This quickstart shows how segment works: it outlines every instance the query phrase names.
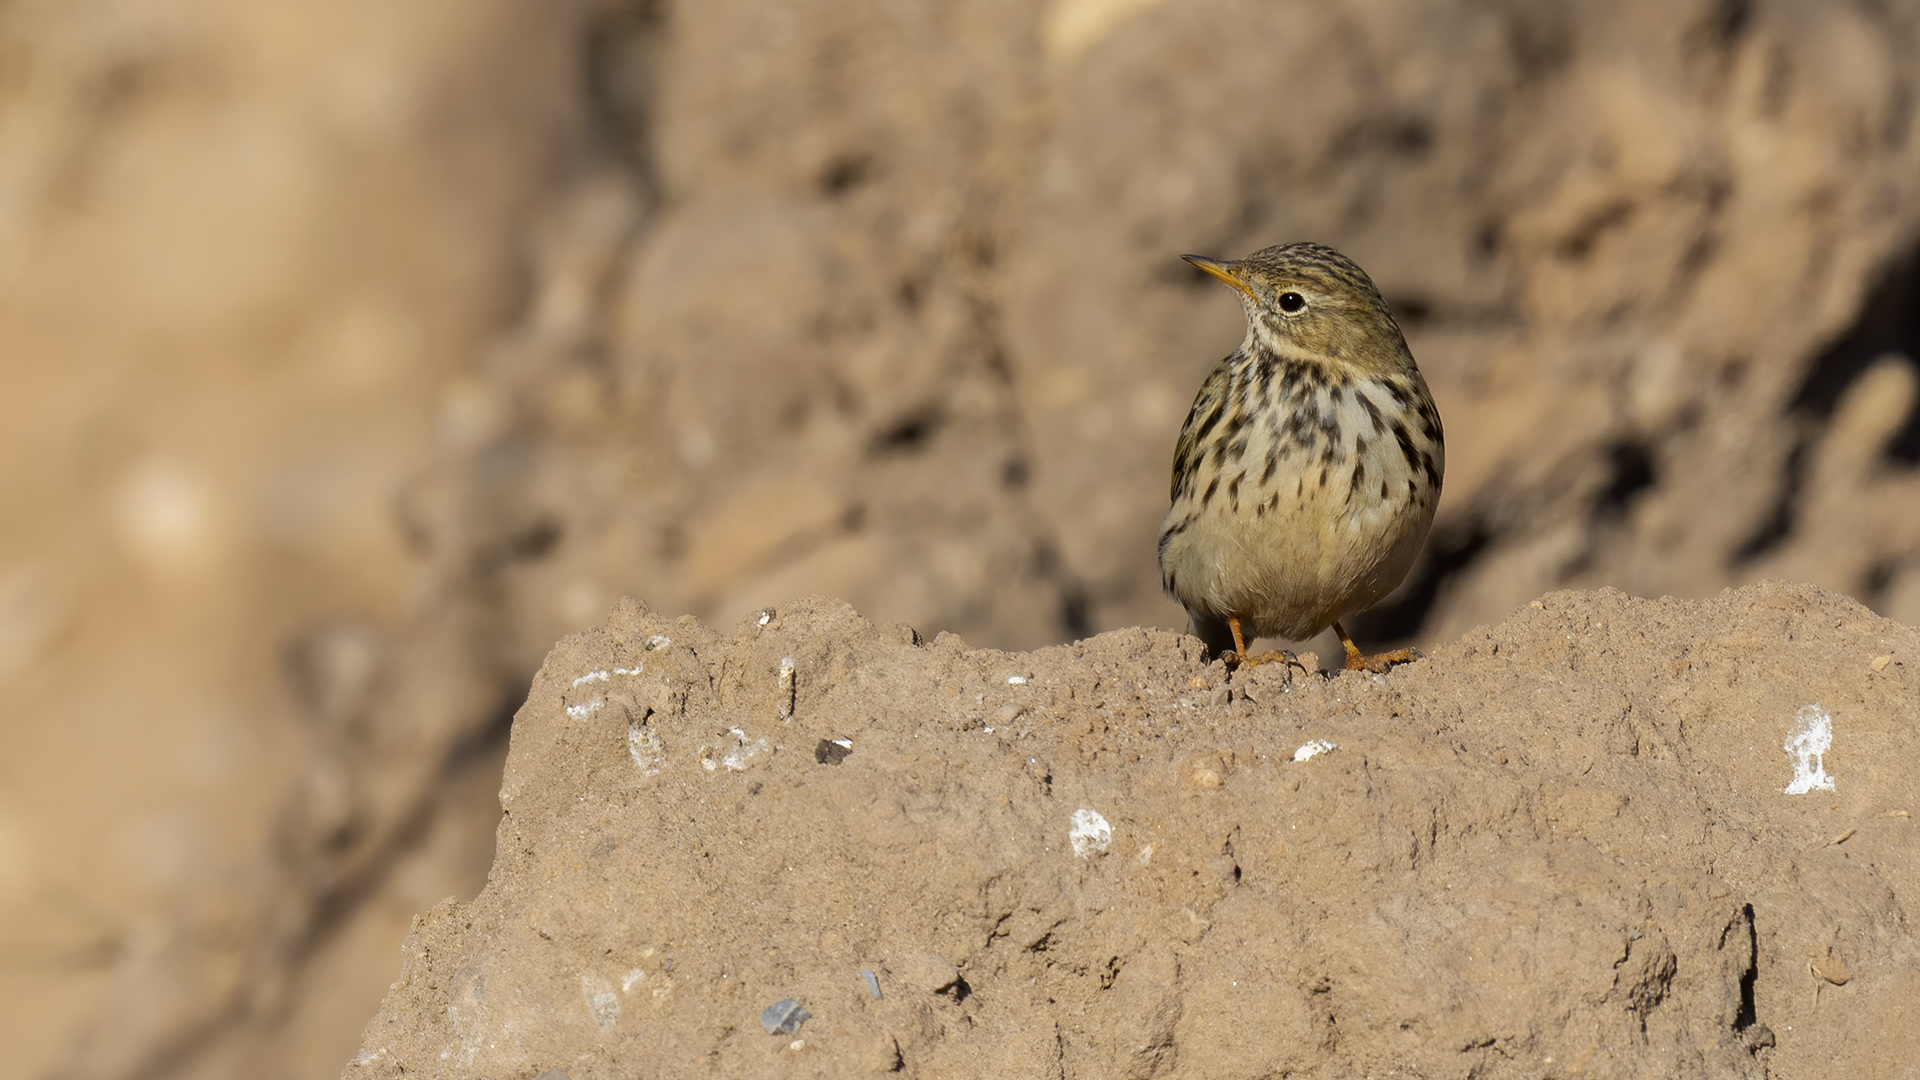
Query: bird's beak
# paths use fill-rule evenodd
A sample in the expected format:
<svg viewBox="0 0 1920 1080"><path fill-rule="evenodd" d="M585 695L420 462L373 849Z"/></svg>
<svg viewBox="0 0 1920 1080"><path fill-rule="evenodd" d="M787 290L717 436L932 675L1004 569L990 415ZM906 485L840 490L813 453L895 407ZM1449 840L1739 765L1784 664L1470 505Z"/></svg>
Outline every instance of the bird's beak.
<svg viewBox="0 0 1920 1080"><path fill-rule="evenodd" d="M1231 261L1220 260L1198 255L1181 255L1182 259L1226 283L1252 299L1253 295L1246 282L1234 273L1238 264Z"/></svg>

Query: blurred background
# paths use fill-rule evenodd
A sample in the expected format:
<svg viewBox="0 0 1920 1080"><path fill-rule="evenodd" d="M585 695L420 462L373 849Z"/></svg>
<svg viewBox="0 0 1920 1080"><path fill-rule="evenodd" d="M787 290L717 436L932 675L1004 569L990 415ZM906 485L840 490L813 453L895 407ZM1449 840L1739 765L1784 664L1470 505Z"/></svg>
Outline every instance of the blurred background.
<svg viewBox="0 0 1920 1080"><path fill-rule="evenodd" d="M806 592L847 598L869 617L1023 649L1133 624L1183 627L1153 564L1173 438L1202 376L1243 334L1236 300L1176 259L1316 238L1368 267L1397 311L1446 418L1450 470L1430 553L1402 592L1353 627L1368 646L1440 641L1562 586L1694 596L1770 576L1809 580L1920 623L1920 71L1920 6L1910 2L1438 0L294 0L5 0L0 13L0 1038L7 1078L334 1077L393 977L412 915L485 880L509 716L555 638L598 623L621 594L722 626Z"/></svg>

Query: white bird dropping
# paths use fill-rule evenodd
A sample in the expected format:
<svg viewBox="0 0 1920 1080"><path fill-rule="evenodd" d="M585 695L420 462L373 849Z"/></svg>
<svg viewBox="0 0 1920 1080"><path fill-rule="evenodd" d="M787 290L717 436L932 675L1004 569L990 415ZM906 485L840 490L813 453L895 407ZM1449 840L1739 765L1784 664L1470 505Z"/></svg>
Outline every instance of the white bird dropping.
<svg viewBox="0 0 1920 1080"><path fill-rule="evenodd" d="M1802 707L1796 715L1796 725L1782 746L1794 760L1794 777L1784 789L1784 794L1801 795L1816 791L1831 791L1835 789L1834 778L1824 771L1823 755L1832 745L1832 718L1824 708L1817 703Z"/></svg>

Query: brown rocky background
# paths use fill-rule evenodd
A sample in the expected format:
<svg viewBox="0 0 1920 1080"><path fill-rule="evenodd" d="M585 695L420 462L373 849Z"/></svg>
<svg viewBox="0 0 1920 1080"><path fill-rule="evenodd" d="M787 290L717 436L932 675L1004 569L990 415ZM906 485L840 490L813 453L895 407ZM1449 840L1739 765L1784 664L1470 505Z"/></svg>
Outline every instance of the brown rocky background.
<svg viewBox="0 0 1920 1080"><path fill-rule="evenodd" d="M1920 622L1920 180L1920 10L1909 4L1054 0L1050 2L238 3L10 0L0 12L0 994L8 1076L335 1076L393 978L410 919L446 896L474 897L491 863L508 718L555 639L601 622L623 594L722 627L806 592L844 598L871 619L1028 650L1126 626L1179 626L1151 565L1169 447L1194 386L1241 333L1234 301L1174 258L1319 238L1368 266L1400 314L1449 427L1449 479L1429 558L1400 596L1354 627L1369 641L1415 640L1441 658L1551 588L1600 586L1693 598L1771 576L1818 583L1903 623ZM1152 636L1112 661L1186 685L1175 639ZM1107 1069L1124 1026L1110 1014L1076 1035L1076 1068ZM1755 993L1782 993L1801 946L1798 936L1757 962ZM1687 920L1759 902L1680 886ZM1783 658L1803 684L1855 656ZM1273 795L1232 783L1242 814L1271 813ZM1656 901L1670 943L1706 933ZM1541 750L1534 774L1563 777L1586 763ZM1865 932L1893 909L1792 934ZM1391 676L1439 693L1442 664ZM1387 1058L1351 1057L1312 1067L1384 1072ZM1771 713L1755 744L1783 762Z"/></svg>

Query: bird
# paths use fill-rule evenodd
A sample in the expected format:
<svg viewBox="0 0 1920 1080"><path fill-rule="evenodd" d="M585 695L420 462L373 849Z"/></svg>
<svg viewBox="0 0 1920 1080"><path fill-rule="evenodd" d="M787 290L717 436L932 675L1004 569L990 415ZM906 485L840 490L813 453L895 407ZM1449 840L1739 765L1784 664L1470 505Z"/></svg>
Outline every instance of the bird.
<svg viewBox="0 0 1920 1080"><path fill-rule="evenodd" d="M1345 668L1380 672L1421 655L1410 648L1368 656L1358 648L1340 621L1379 602L1401 583L1421 552L1439 502L1445 467L1443 425L1431 393L1382 294L1361 267L1331 247L1309 241L1271 246L1237 261L1185 254L1182 259L1238 291L1248 327L1242 344L1214 368L1199 390L1175 444L1168 513L1159 532L1158 557L1165 588L1189 613L1189 632L1237 666L1294 658L1283 651L1249 657L1246 641L1260 636L1302 641L1332 626L1345 649Z"/></svg>

